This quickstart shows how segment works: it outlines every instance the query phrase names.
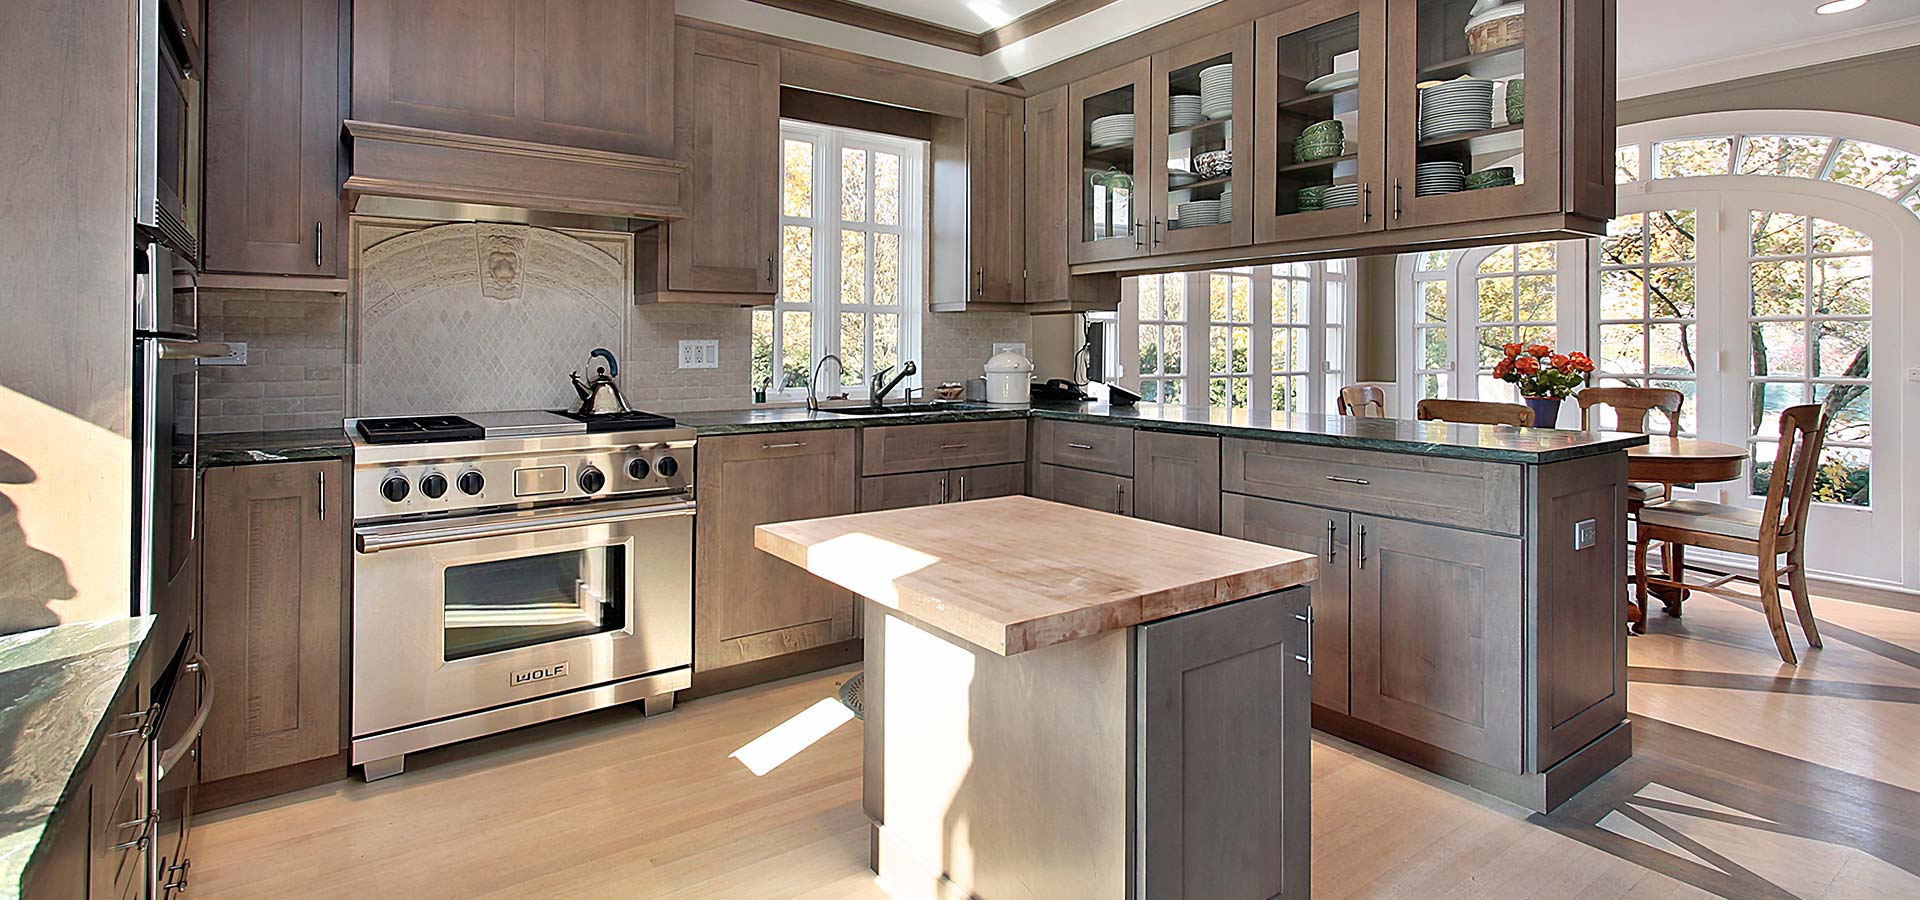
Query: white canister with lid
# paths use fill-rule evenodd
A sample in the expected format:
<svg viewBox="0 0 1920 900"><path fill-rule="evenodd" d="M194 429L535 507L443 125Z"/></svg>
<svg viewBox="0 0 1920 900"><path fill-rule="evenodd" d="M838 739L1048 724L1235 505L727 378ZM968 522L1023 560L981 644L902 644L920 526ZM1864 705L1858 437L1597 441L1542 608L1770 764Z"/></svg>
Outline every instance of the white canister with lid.
<svg viewBox="0 0 1920 900"><path fill-rule="evenodd" d="M1010 350L995 353L985 364L986 402L997 404L1026 404L1031 400L1030 385L1034 364L1020 353Z"/></svg>

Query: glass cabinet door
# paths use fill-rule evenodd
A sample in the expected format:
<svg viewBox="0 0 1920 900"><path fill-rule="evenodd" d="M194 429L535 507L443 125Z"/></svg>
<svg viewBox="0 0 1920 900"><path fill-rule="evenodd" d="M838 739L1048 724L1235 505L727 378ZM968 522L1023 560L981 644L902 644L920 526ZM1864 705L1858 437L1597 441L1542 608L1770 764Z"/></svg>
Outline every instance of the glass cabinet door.
<svg viewBox="0 0 1920 900"><path fill-rule="evenodd" d="M1413 15L1402 15L1390 23L1393 57L1389 64L1390 228L1559 212L1560 208L1560 126L1561 6L1557 0L1418 0Z"/></svg>
<svg viewBox="0 0 1920 900"><path fill-rule="evenodd" d="M1151 109L1148 99L1150 59L1142 59L1118 69L1079 81L1070 87L1070 135L1077 148L1079 177L1070 225L1074 234L1068 258L1075 263L1139 256L1147 253L1147 210L1140 198L1146 188Z"/></svg>
<svg viewBox="0 0 1920 900"><path fill-rule="evenodd" d="M1251 172L1253 145L1253 28L1246 24L1157 54L1152 58L1153 100L1149 246L1155 254L1227 247L1251 242L1251 178L1234 176Z"/></svg>
<svg viewBox="0 0 1920 900"><path fill-rule="evenodd" d="M1270 242L1377 230L1384 227L1386 32L1385 0L1325 0L1300 4L1256 21L1257 107L1265 116L1255 164L1260 175L1255 215L1255 241Z"/></svg>

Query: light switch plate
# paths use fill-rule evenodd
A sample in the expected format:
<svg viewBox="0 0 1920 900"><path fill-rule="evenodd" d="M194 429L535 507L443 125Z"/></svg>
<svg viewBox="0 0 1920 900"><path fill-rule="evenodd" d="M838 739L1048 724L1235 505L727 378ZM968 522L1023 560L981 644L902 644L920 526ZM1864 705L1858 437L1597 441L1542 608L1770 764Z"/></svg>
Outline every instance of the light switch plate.
<svg viewBox="0 0 1920 900"><path fill-rule="evenodd" d="M718 368L718 340L683 340L678 342L678 369Z"/></svg>
<svg viewBox="0 0 1920 900"><path fill-rule="evenodd" d="M1920 384L1920 366L1910 367L1907 371L1907 380L1911 383Z"/></svg>
<svg viewBox="0 0 1920 900"><path fill-rule="evenodd" d="M1026 347L1026 343L1022 342L994 342L992 345L992 353L996 354L1007 351L1015 352L1023 356L1027 356Z"/></svg>
<svg viewBox="0 0 1920 900"><path fill-rule="evenodd" d="M1593 548L1597 541L1597 521L1593 519L1586 519L1575 522L1574 533L1574 551L1583 550Z"/></svg>
<svg viewBox="0 0 1920 900"><path fill-rule="evenodd" d="M230 349L229 355L223 357L200 359L197 363L202 366L247 366L247 355L248 345L244 342L225 342Z"/></svg>

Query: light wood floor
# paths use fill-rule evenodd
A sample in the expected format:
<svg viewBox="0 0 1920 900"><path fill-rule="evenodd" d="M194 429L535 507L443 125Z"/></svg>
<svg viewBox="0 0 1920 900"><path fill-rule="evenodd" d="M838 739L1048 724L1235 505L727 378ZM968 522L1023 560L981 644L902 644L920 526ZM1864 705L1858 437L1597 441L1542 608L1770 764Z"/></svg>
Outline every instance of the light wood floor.
<svg viewBox="0 0 1920 900"><path fill-rule="evenodd" d="M1703 597L1689 602L1683 621L1653 613L1647 635L1629 641L1637 756L1550 816L1541 816L1331 738L1318 737L1313 756L1313 878L1315 898L1417 898L1920 897L1920 612L1821 598L1815 602L1827 648L1803 653L1799 670L1779 664L1758 607ZM404 776L372 784L345 782L211 814L194 828L193 896L202 900L250 898L885 898L866 867L868 831L859 804L860 724L851 720L759 778L728 754L831 693L849 672L840 670L683 704L669 717L648 721L620 709L414 756Z"/></svg>

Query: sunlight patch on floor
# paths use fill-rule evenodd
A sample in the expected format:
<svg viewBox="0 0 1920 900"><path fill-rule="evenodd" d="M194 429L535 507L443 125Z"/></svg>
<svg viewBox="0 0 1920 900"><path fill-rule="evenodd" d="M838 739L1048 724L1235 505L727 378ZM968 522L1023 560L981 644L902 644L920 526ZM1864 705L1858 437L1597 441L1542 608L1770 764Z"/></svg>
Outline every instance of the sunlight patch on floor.
<svg viewBox="0 0 1920 900"><path fill-rule="evenodd" d="M853 713L835 697L828 696L789 718L730 754L729 758L737 759L757 776L763 776L832 732L853 718Z"/></svg>

